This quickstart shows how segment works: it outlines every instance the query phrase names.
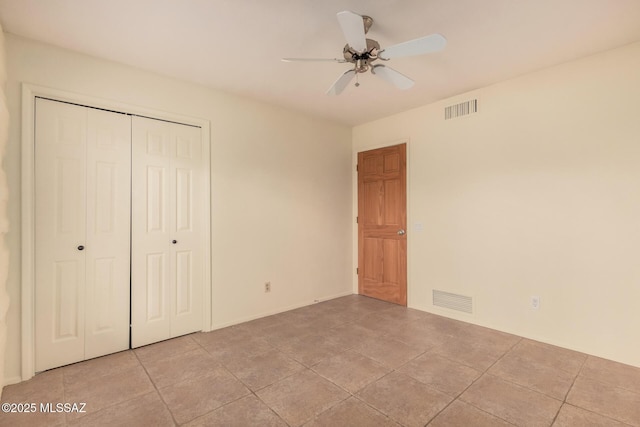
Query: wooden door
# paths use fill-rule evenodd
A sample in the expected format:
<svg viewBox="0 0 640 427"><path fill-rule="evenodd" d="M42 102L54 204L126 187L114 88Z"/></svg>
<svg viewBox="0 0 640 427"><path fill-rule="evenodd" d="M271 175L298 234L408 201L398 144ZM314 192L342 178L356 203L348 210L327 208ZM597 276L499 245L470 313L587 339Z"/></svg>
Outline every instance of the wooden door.
<svg viewBox="0 0 640 427"><path fill-rule="evenodd" d="M407 270L406 209L406 144L392 146L358 153L358 282L360 294L406 306L407 302Z"/></svg>
<svg viewBox="0 0 640 427"><path fill-rule="evenodd" d="M207 178L201 147L200 128L141 117L134 117L133 121L132 264L132 347L137 347L202 329L203 303L203 225L202 204L208 202L208 197L202 195L202 180Z"/></svg>
<svg viewBox="0 0 640 427"><path fill-rule="evenodd" d="M36 99L35 150L35 369L39 371L126 349L129 344L129 258L130 225L129 221L130 185L130 120L129 116L43 99Z"/></svg>

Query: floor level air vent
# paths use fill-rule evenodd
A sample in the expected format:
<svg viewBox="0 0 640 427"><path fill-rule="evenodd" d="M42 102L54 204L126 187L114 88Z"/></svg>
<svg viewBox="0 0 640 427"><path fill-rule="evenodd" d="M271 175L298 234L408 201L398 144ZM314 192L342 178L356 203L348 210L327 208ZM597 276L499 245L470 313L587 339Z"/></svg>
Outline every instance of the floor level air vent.
<svg viewBox="0 0 640 427"><path fill-rule="evenodd" d="M468 296L460 295L437 290L433 290L433 305L446 308L471 314L473 311L472 302L472 298Z"/></svg>
<svg viewBox="0 0 640 427"><path fill-rule="evenodd" d="M447 120L476 113L478 112L478 100L474 99L468 101L445 107L445 120Z"/></svg>

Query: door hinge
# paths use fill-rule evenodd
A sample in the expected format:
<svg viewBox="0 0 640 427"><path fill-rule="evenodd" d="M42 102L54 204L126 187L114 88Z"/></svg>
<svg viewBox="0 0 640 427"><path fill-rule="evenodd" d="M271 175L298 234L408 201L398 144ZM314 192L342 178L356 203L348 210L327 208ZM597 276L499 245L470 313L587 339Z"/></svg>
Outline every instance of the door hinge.
<svg viewBox="0 0 640 427"><path fill-rule="evenodd" d="M360 222L359 221L359 217L357 215L356 219L356 223Z"/></svg>
<svg viewBox="0 0 640 427"><path fill-rule="evenodd" d="M356 273L358 276L359 272L359 268L356 268Z"/></svg>
<svg viewBox="0 0 640 427"><path fill-rule="evenodd" d="M359 165L356 165L356 170L358 173L359 169Z"/></svg>

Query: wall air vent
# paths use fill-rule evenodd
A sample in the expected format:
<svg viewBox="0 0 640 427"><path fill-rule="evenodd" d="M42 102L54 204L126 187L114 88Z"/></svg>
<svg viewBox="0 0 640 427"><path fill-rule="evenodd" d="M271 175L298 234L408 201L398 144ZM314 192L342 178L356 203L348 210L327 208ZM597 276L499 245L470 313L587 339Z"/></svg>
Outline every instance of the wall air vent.
<svg viewBox="0 0 640 427"><path fill-rule="evenodd" d="M433 290L433 305L454 310L471 314L473 312L472 301L472 297L450 293L442 291L437 290Z"/></svg>
<svg viewBox="0 0 640 427"><path fill-rule="evenodd" d="M476 113L478 112L478 100L474 99L468 101L445 107L445 120L447 120Z"/></svg>

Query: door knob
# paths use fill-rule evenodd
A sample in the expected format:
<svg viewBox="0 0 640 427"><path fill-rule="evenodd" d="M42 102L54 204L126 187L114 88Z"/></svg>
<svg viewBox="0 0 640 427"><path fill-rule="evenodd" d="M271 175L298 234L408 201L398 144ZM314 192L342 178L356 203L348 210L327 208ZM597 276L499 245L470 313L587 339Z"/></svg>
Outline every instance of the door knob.
<svg viewBox="0 0 640 427"><path fill-rule="evenodd" d="M84 246L82 245L80 245L76 248L81 251L84 250Z"/></svg>
<svg viewBox="0 0 640 427"><path fill-rule="evenodd" d="M177 240L172 240L172 243L175 244L177 243Z"/></svg>
<svg viewBox="0 0 640 427"><path fill-rule="evenodd" d="M403 235L406 234L406 231L403 229L401 229L397 231L398 236L399 235Z"/></svg>

